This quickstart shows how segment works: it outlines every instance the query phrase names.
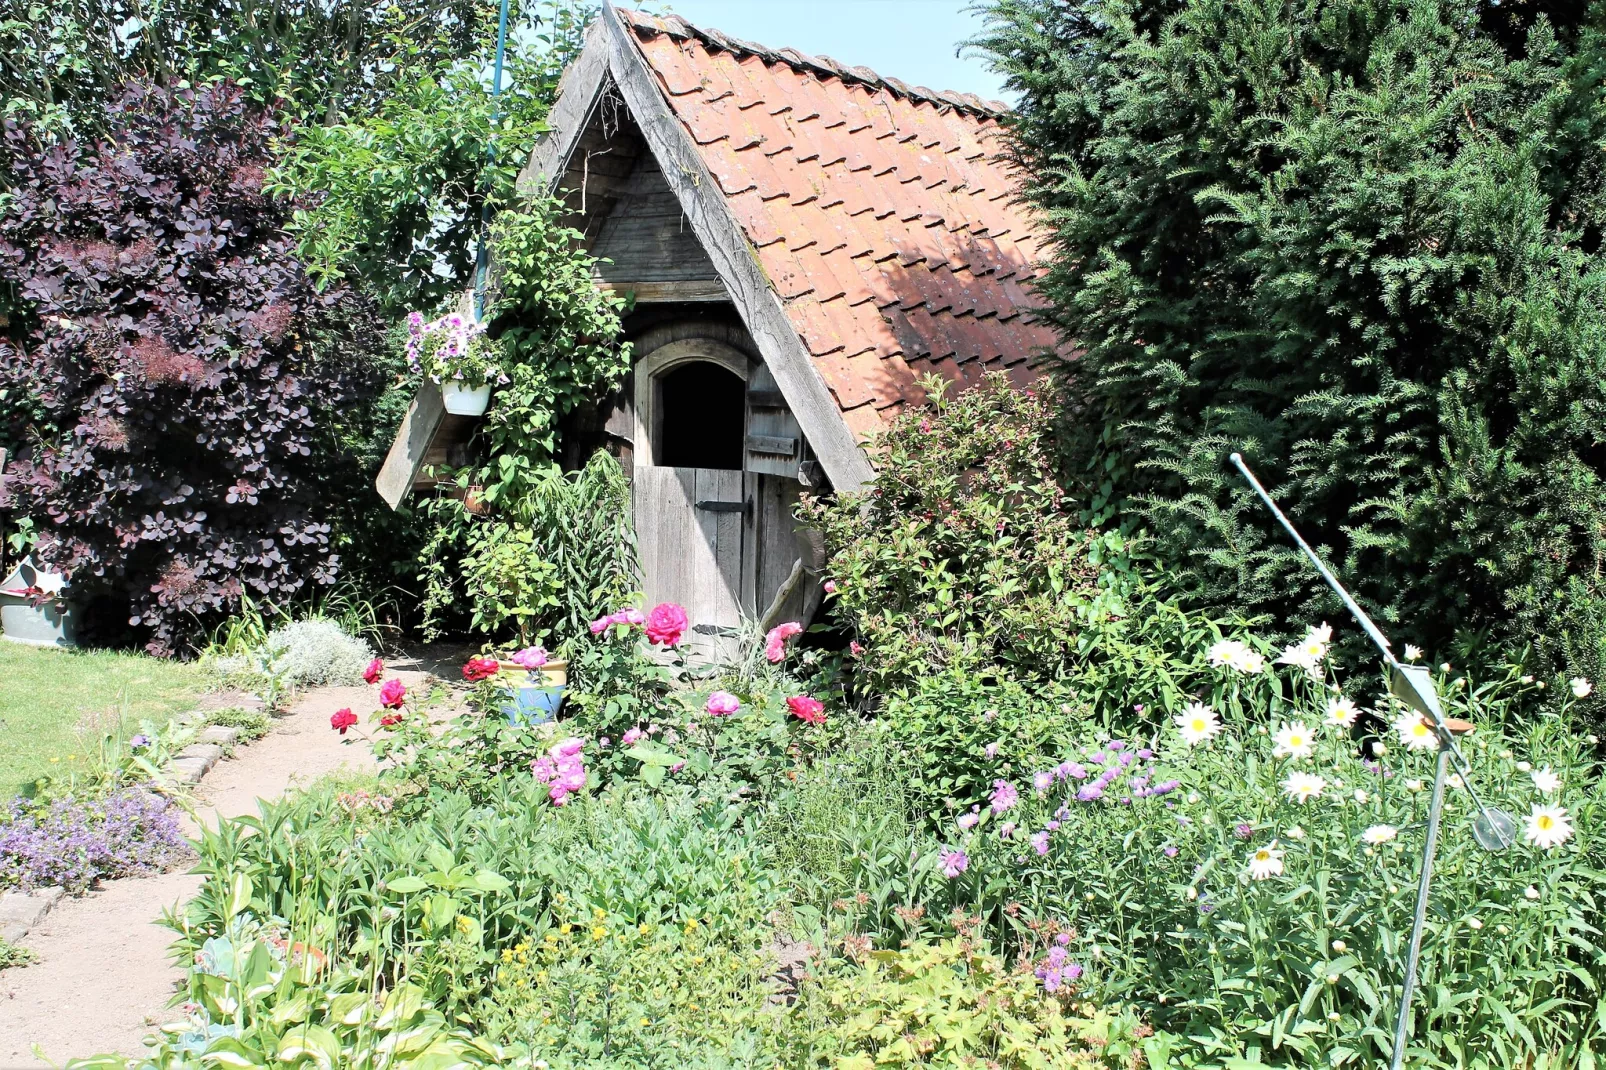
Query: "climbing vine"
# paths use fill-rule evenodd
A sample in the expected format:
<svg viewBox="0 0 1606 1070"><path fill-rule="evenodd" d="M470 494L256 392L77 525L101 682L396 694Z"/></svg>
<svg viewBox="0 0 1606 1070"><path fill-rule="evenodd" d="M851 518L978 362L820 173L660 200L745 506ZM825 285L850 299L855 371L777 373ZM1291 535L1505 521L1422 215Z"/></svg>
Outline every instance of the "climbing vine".
<svg viewBox="0 0 1606 1070"><path fill-rule="evenodd" d="M539 198L501 214L492 228L494 270L486 310L489 333L500 347L507 382L499 385L480 431L481 448L474 462L436 475L460 492L424 503L434 529L421 560L426 634L440 631L443 613L455 603L469 574L474 624L494 634L506 621L519 621L521 635L545 635L560 623L567 633L598 604L624 596L634 582L633 553L626 514L628 496L622 473L612 458L601 456L568 478L555 465L560 420L586 402L615 390L631 366L629 344L621 341L623 300L599 290L592 279L595 260L584 251L582 234L561 223L563 207L555 198ZM507 562L506 547L528 540L531 575L558 573L564 582L555 596L549 583L490 581L482 574L491 561ZM471 489L480 517L463 504Z"/></svg>

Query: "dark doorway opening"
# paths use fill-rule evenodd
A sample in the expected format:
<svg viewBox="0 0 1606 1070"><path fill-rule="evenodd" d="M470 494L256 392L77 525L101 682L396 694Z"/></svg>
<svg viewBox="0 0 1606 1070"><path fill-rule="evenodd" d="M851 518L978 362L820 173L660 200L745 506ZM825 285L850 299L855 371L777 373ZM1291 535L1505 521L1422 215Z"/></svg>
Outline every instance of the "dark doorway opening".
<svg viewBox="0 0 1606 1070"><path fill-rule="evenodd" d="M742 469L745 440L745 381L719 364L700 360L676 366L659 378L660 437L657 464L668 467L738 470Z"/></svg>

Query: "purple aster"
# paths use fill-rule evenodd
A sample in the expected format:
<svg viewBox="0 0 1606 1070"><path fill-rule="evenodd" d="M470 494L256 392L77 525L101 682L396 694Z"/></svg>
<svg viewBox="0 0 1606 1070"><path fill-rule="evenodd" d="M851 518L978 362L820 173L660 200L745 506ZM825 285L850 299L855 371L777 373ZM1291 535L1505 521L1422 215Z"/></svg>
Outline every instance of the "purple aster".
<svg viewBox="0 0 1606 1070"><path fill-rule="evenodd" d="M1044 856L1048 853L1049 847L1049 831L1040 831L1030 836L1030 842L1032 847L1039 856Z"/></svg>
<svg viewBox="0 0 1606 1070"><path fill-rule="evenodd" d="M1001 813L1015 805L1019 797L1017 790L1009 782L1002 780L994 780L993 785L994 790L990 799L992 812Z"/></svg>
<svg viewBox="0 0 1606 1070"><path fill-rule="evenodd" d="M944 850L940 855L939 859L944 876L950 879L955 878L967 869L969 861L967 854L961 850Z"/></svg>

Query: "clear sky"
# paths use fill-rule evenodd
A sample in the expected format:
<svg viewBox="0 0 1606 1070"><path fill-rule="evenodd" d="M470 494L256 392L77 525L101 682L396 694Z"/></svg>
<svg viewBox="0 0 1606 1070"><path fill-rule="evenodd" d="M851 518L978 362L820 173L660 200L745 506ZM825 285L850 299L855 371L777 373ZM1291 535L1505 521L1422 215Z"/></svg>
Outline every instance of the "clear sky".
<svg viewBox="0 0 1606 1070"><path fill-rule="evenodd" d="M971 92L988 99L1008 99L997 76L976 55L954 56L959 44L982 29L981 19L967 11L971 0L669 0L631 5L628 0L615 0L622 6L635 6L657 13L671 11L696 24L711 27L771 48L791 47L808 54L825 54L845 64L868 66L878 73L928 88Z"/></svg>

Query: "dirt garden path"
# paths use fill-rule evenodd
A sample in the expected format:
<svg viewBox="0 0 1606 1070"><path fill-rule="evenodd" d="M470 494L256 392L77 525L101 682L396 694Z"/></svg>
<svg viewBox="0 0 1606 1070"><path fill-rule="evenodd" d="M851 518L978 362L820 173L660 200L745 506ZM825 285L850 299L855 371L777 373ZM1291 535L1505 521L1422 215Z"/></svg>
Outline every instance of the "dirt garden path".
<svg viewBox="0 0 1606 1070"><path fill-rule="evenodd" d="M65 899L21 942L41 957L35 965L0 971L0 1070L42 1067L97 1053L141 1053L143 1036L172 1015L167 1007L183 974L167 953L173 934L159 923L163 911L189 899L199 887L202 878L184 873L112 881L84 897ZM367 746L359 740L345 745L328 724L332 712L348 705L363 716L374 707L373 691L365 687L330 688L311 690L257 742L236 749L234 758L219 762L196 788L196 817L214 828L218 819L255 813L258 798L271 798L344 767L358 773L376 768ZM422 684L433 664L399 661L392 666L410 690ZM45 1059L34 1056L36 1045Z"/></svg>

